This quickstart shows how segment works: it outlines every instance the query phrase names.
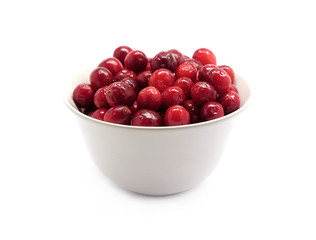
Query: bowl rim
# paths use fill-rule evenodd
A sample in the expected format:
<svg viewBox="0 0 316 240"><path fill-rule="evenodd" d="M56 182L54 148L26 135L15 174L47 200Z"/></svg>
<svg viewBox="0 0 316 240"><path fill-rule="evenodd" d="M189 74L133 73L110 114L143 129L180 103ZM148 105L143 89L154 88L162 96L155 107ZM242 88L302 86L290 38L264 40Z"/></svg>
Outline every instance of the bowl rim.
<svg viewBox="0 0 316 240"><path fill-rule="evenodd" d="M63 97L63 100L66 106L75 114L79 117L80 117L88 121L103 125L104 126L108 126L122 128L130 129L149 130L153 130L158 131L175 129L192 128L216 123L224 121L229 119L237 115L243 111L247 108L250 102L251 96L251 87L249 86L249 82L247 82L244 78L239 75L235 73L235 78L241 79L246 85L248 89L248 96L246 100L242 106L240 106L240 108L233 112L216 119L211 120L202 122L186 124L187 125L167 126L158 126L154 127L140 126L135 126L119 124L107 122L93 118L83 113L73 106L69 101L70 95L69 97L69 92L66 92Z"/></svg>

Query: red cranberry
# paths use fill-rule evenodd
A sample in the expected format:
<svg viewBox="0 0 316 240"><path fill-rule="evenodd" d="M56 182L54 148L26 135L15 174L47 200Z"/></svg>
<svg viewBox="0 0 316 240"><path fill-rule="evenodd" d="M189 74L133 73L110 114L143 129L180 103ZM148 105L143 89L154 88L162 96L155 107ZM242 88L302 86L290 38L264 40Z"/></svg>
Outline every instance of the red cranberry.
<svg viewBox="0 0 316 240"><path fill-rule="evenodd" d="M151 71L147 70L145 71L144 71L138 74L137 78L136 80L140 89L142 89L148 86L148 82L150 77L151 77L152 73Z"/></svg>
<svg viewBox="0 0 316 240"><path fill-rule="evenodd" d="M132 115L131 111L129 107L124 105L116 105L108 110L105 114L104 117L104 121L112 123L121 124L127 125L130 124L131 117Z"/></svg>
<svg viewBox="0 0 316 240"><path fill-rule="evenodd" d="M228 114L235 111L236 110L240 108L240 99L239 94L233 91L230 91L225 94L220 98L220 102L222 105L224 109L225 114Z"/></svg>
<svg viewBox="0 0 316 240"><path fill-rule="evenodd" d="M147 67L146 65L145 71L151 71L152 73L151 64L152 58L148 58Z"/></svg>
<svg viewBox="0 0 316 240"><path fill-rule="evenodd" d="M210 64L216 64L216 58L213 52L208 49L204 48L200 48L195 51L193 55L193 58L200 61L203 65Z"/></svg>
<svg viewBox="0 0 316 240"><path fill-rule="evenodd" d="M153 86L155 87L161 92L166 88L171 86L174 84L175 78L171 71L167 69L163 68L162 68L160 69L159 69L154 72L153 73L149 80L148 84L149 86Z"/></svg>
<svg viewBox="0 0 316 240"><path fill-rule="evenodd" d="M130 77L126 77L119 82L122 82L126 83L131 86L132 86L136 94L139 92L139 87L137 81L133 78Z"/></svg>
<svg viewBox="0 0 316 240"><path fill-rule="evenodd" d="M119 47L114 50L113 57L117 58L124 66L124 61L127 54L133 50L130 47L126 46L121 46Z"/></svg>
<svg viewBox="0 0 316 240"><path fill-rule="evenodd" d="M166 109L174 105L181 105L184 103L185 99L185 95L183 91L180 87L174 86L173 86L166 88L162 93L162 106Z"/></svg>
<svg viewBox="0 0 316 240"><path fill-rule="evenodd" d="M189 99L191 95L191 93L190 95L191 89L194 84L194 83L190 78L184 77L180 77L182 78L177 79L174 84L174 86L180 87L183 91L186 97L186 99Z"/></svg>
<svg viewBox="0 0 316 240"><path fill-rule="evenodd" d="M126 69L130 70L136 73L138 73L144 71L146 68L148 60L145 54L142 52L138 50L134 50L134 51L129 52L125 58L124 63Z"/></svg>
<svg viewBox="0 0 316 240"><path fill-rule="evenodd" d="M183 62L185 63L180 64L177 69L175 73L176 79L178 78L185 77L192 79L190 80L195 80L197 75L197 71L195 66L192 63L188 62Z"/></svg>
<svg viewBox="0 0 316 240"><path fill-rule="evenodd" d="M116 58L107 58L100 63L98 67L103 67L108 69L112 74L114 76L124 68L121 62Z"/></svg>
<svg viewBox="0 0 316 240"><path fill-rule="evenodd" d="M185 58L184 56L179 50L175 49L171 49L166 52L168 53L172 53L174 56L176 60L177 64L178 65L179 65L183 62Z"/></svg>
<svg viewBox="0 0 316 240"><path fill-rule="evenodd" d="M189 58L187 59L183 62L187 62L191 64L196 67L196 70L199 71L203 66L203 64L199 61L195 59Z"/></svg>
<svg viewBox="0 0 316 240"><path fill-rule="evenodd" d="M104 108L100 108L96 110L95 110L91 116L91 117L96 119L104 121L102 120L104 120L104 116L108 109Z"/></svg>
<svg viewBox="0 0 316 240"><path fill-rule="evenodd" d="M88 111L86 114L87 116L92 117L92 116L95 111L96 110L90 110L92 111Z"/></svg>
<svg viewBox="0 0 316 240"><path fill-rule="evenodd" d="M213 101L216 99L217 95L217 93L214 87L208 83L206 82L197 82L192 86L191 91L191 95L192 99L196 104L201 105L209 101Z"/></svg>
<svg viewBox="0 0 316 240"><path fill-rule="evenodd" d="M232 68L226 65L222 65L218 66L219 68L225 70L230 77L232 82L233 83L234 83L235 75L235 74Z"/></svg>
<svg viewBox="0 0 316 240"><path fill-rule="evenodd" d="M161 105L162 101L162 96L160 92L157 88L150 86L145 88L140 91L137 97L137 102L139 110L140 109L146 109L155 110L155 111L159 109Z"/></svg>
<svg viewBox="0 0 316 240"><path fill-rule="evenodd" d="M220 95L226 92L230 86L231 84L231 80L228 74L223 70L216 68L218 69L212 69L207 76L209 78L206 78L207 82L209 82L217 91Z"/></svg>
<svg viewBox="0 0 316 240"><path fill-rule="evenodd" d="M219 68L216 65L212 64L207 64L203 66L198 72L197 76L199 80L200 81L204 81L209 82L210 76L210 74L211 70Z"/></svg>
<svg viewBox="0 0 316 240"><path fill-rule="evenodd" d="M118 72L114 78L114 82L117 82L122 80L126 77L130 77L136 80L137 78L137 74L132 71L125 69L121 70L119 73Z"/></svg>
<svg viewBox="0 0 316 240"><path fill-rule="evenodd" d="M93 101L96 107L99 108L108 108L109 106L109 105L106 98L106 94L108 86L104 86L106 87L102 87L97 90L94 95Z"/></svg>
<svg viewBox="0 0 316 240"><path fill-rule="evenodd" d="M135 113L131 121L131 125L136 126L162 126L162 117L156 112L152 110L145 109L141 109Z"/></svg>
<svg viewBox="0 0 316 240"><path fill-rule="evenodd" d="M84 84L80 84L74 89L73 94L73 99L77 106L77 107L84 108L88 107L92 104L93 100L94 92L92 85L90 84L82 83Z"/></svg>
<svg viewBox="0 0 316 240"><path fill-rule="evenodd" d="M94 89L95 90L99 89L101 87L109 85L112 83L113 83L113 76L111 72L107 69L102 67L98 67L91 72L90 77L90 82L92 86Z"/></svg>
<svg viewBox="0 0 316 240"><path fill-rule="evenodd" d="M113 107L113 106L118 105L125 105L130 106L133 104L136 99L136 94L133 88L133 87L126 83L122 82L115 82L108 86L106 94L106 98L109 105Z"/></svg>
<svg viewBox="0 0 316 240"><path fill-rule="evenodd" d="M131 107L130 108L130 109L132 113L133 116L139 109L137 101L135 101Z"/></svg>
<svg viewBox="0 0 316 240"><path fill-rule="evenodd" d="M237 87L233 84L231 84L227 91L228 92L233 91L237 93L239 93Z"/></svg>
<svg viewBox="0 0 316 240"><path fill-rule="evenodd" d="M191 100L186 100L183 105L185 109L189 112L190 116L190 122L192 123L196 123L200 121L199 117L200 113L200 109L198 105L195 103L194 102L194 101L190 99Z"/></svg>
<svg viewBox="0 0 316 240"><path fill-rule="evenodd" d="M224 115L224 111L223 107L220 103L216 102L206 102L202 107L200 111L200 117L201 121L206 121L211 120L225 116Z"/></svg>
<svg viewBox="0 0 316 240"><path fill-rule="evenodd" d="M190 124L190 115L188 111L182 106L178 105L175 105L168 108L165 113L164 120L164 124L167 126L173 126Z"/></svg>
<svg viewBox="0 0 316 240"><path fill-rule="evenodd" d="M159 69L164 68L170 70L171 72L175 72L176 69L178 64L175 56L176 55L171 52L164 52L164 51L159 53L152 59L151 63L151 67L152 71L155 71Z"/></svg>

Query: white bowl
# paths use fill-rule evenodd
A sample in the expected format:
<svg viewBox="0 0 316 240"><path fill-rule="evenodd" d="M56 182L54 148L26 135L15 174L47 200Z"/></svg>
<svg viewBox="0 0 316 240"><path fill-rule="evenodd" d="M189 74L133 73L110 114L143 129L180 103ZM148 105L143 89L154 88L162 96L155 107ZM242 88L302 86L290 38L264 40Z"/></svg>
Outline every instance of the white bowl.
<svg viewBox="0 0 316 240"><path fill-rule="evenodd" d="M235 82L240 94L241 102L241 107L236 111L221 118L210 121L188 125L169 127L140 127L121 125L109 123L97 120L87 116L78 111L73 101L72 96L73 89L80 83L89 82L89 75L92 69L89 69L73 79L64 97L65 103L71 111L76 116L89 152L96 165L104 174L108 178L122 188L145 195L167 195L182 192L193 188L210 175L218 163L225 148L225 144L236 117L246 108L250 95L250 90L246 81L239 76L236 76Z"/></svg>

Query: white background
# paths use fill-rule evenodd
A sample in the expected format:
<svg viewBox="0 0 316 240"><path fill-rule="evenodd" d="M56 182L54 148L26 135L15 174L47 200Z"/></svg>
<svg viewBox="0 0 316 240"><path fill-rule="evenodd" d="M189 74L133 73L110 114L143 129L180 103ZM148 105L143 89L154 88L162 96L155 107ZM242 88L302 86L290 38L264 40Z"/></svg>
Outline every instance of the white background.
<svg viewBox="0 0 316 240"><path fill-rule="evenodd" d="M46 239L123 239L158 239L316 239L316 190L315 117L316 65L315 8L312 1L170 1L1 1L0 6L0 77L1 130L0 175L0 239ZM150 57L160 51L175 48L190 56L196 48L207 47L215 53L219 64L229 64L252 85L252 99L250 107L240 117L231 135L227 149L217 168L207 180L191 191L167 197L146 197L124 191L116 187L99 173L88 154L75 119L64 105L61 97L66 84L72 76L112 55L114 49L123 44L143 51Z"/></svg>

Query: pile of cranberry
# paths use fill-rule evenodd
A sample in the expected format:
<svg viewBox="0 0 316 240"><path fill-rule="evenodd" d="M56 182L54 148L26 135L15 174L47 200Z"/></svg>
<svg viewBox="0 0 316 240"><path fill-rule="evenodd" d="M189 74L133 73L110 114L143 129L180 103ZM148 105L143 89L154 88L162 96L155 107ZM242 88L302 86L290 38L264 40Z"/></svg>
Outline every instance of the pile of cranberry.
<svg viewBox="0 0 316 240"><path fill-rule="evenodd" d="M80 111L93 118L112 123L136 126L173 126L194 123L216 119L237 110L240 106L240 98L237 89L234 84L234 72L232 68L226 65L216 65L216 57L209 49L203 48L196 50L191 58L174 49L161 52L152 58L148 58L142 51L134 50L126 46L121 46L115 49L113 56L102 61L90 74L90 83L79 84L73 91L73 99Z"/></svg>

